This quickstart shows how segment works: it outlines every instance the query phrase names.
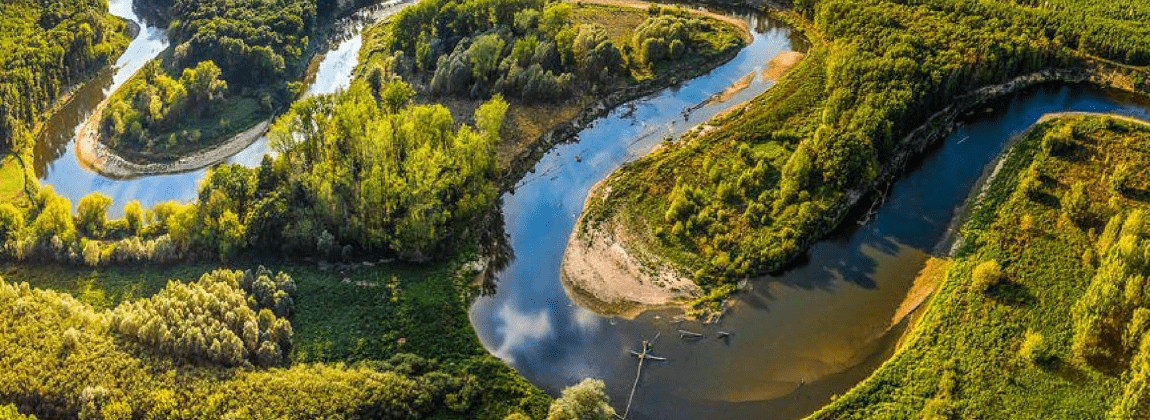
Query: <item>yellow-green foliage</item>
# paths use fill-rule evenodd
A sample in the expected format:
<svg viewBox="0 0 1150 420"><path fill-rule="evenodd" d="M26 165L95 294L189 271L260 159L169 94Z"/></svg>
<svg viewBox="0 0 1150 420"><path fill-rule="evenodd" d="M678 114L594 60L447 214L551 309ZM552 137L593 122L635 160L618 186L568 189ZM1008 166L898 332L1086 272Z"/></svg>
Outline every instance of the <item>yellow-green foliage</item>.
<svg viewBox="0 0 1150 420"><path fill-rule="evenodd" d="M590 211L589 224L611 219L641 231L635 241L685 273L695 272L697 282L706 287L776 269L834 226L846 215L846 198L870 186L889 166L904 161L899 155L904 137L938 111L955 104L955 99L970 91L1040 70L1084 68L1083 51L1137 64L1147 60L1145 5L1135 0L1119 1L1120 7L1073 7L1035 2L975 2L951 0L878 1L825 0L796 2L796 10L806 18L815 45L801 64L747 108L717 120L717 128L664 148L621 169L610 180L612 194ZM686 212L676 203L677 192L688 186L702 199ZM1148 88L1145 71L1130 68L1132 89ZM1070 193L1067 219L1074 220L1081 198ZM922 141L923 133L909 141Z"/></svg>
<svg viewBox="0 0 1150 420"><path fill-rule="evenodd" d="M449 377L424 377L422 372L407 370L386 371L321 364L300 364L287 368L260 369L214 367L210 365L188 365L138 351L134 344L119 338L115 325L122 309L115 312L96 311L65 294L31 288L26 284L0 283L0 348L4 357L0 359L0 391L5 399L43 418L187 418L300 419L361 417L391 419L420 418L436 408L432 404L460 384ZM197 299L208 309L216 307L205 294L202 298L176 293L172 286L160 295ZM209 287L227 286L215 281ZM163 305L155 297L152 304Z"/></svg>
<svg viewBox="0 0 1150 420"><path fill-rule="evenodd" d="M205 274L195 283L170 282L166 288L151 298L122 304L111 314L112 329L157 354L170 356L176 361L207 361L229 366L249 365L274 366L283 364L292 347L292 326L284 316L290 315L292 305L288 290L294 290L294 283L282 273L278 278L283 289L278 290L269 273L262 273L257 277L251 273L221 270Z"/></svg>
<svg viewBox="0 0 1150 420"><path fill-rule="evenodd" d="M956 263L897 354L867 380L814 415L813 419L916 418L927 415L943 418L1014 419L1019 418L1087 418L1140 419L1150 416L1150 333L1150 313L1145 284L1149 244L1146 213L1150 208L1143 195L1150 185L1150 173L1132 173L1126 192L1113 192L1106 177L1115 165L1150 166L1150 126L1106 117L1071 116L1040 124L1016 144L962 229L964 238L956 256ZM981 277L994 270L1010 280L985 290L985 294L968 292L966 279ZM1076 219L1067 222L1058 197L1080 190L1085 200ZM1066 147L1057 152L1041 144L1045 133L1065 131ZM1028 195L1016 193L1031 173L1039 180ZM1025 214L1034 221L1028 229L1017 222Z"/></svg>
<svg viewBox="0 0 1150 420"><path fill-rule="evenodd" d="M9 404L9 405L0 406L0 420L35 420L36 416L26 416L20 413L14 405Z"/></svg>

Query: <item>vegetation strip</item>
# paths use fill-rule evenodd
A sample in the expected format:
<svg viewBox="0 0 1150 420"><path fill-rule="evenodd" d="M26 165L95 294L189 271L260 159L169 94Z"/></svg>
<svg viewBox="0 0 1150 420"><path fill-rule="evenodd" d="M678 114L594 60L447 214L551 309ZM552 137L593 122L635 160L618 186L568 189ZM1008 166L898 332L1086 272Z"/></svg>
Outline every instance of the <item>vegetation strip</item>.
<svg viewBox="0 0 1150 420"><path fill-rule="evenodd" d="M1076 113L1046 115L1015 144L962 229L966 240L957 248L952 267L899 352L870 378L810 418L870 418L884 413L939 418L1096 417L1105 412L1112 418L1141 418L1150 412L1144 365L1147 337L1143 312L1149 311L1140 292L1144 277L1141 254L1146 250L1145 191L1150 181L1143 169L1150 157L1144 145L1150 138L1150 124L1122 117Z"/></svg>

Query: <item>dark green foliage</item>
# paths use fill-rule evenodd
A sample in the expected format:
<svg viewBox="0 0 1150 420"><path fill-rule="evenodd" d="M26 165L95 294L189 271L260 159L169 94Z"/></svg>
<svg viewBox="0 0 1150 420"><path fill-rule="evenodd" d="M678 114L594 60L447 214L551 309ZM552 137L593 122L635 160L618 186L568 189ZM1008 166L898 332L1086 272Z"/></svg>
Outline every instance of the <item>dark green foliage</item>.
<svg viewBox="0 0 1150 420"><path fill-rule="evenodd" d="M127 46L126 27L123 22L107 13L107 2L99 0L6 0L0 6L0 152L31 146L29 133L45 111L68 89L82 82L89 76L115 60L116 56Z"/></svg>
<svg viewBox="0 0 1150 420"><path fill-rule="evenodd" d="M651 62L639 66L623 50L639 50L629 45L619 45L609 32L622 28L608 28L598 23L576 23L578 6L580 13L634 14L635 10L531 0L492 1L488 0L435 0L422 2L405 10L381 28L377 44L368 44L367 55L387 55L398 73L409 80L427 80L429 93L483 99L495 93L529 102L555 102L571 98L579 90L596 91L633 78L639 71L648 72ZM673 43L675 55L660 54L659 58L683 58L690 50L704 56L717 54L739 45L733 29L681 10L668 8L660 10L639 25L643 40L656 37L664 43L663 49L670 51ZM627 36L622 44L631 44L632 38ZM604 10L586 11L581 8L600 8ZM612 22L610 17L598 20ZM705 39L704 32L714 37Z"/></svg>
<svg viewBox="0 0 1150 420"><path fill-rule="evenodd" d="M235 87L269 86L276 82L284 81L302 66L307 40L315 23L315 0L174 0L170 12L173 19L168 29L172 44L176 46L172 62L166 64L177 69L191 68L202 61L212 61L220 66L224 79Z"/></svg>

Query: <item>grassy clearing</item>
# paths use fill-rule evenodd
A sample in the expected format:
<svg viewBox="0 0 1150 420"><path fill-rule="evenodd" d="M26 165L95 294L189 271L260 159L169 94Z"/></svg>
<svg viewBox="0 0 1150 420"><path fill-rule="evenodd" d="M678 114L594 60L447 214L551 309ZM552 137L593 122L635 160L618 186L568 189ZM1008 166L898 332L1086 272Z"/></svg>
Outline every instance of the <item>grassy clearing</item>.
<svg viewBox="0 0 1150 420"><path fill-rule="evenodd" d="M487 353L474 333L467 314L468 298L476 290L471 276L459 275L462 258L431 266L415 266L395 263L340 272L336 267L326 272L311 264L269 264L271 270L288 272L297 284L294 315L292 319L294 348L290 358L294 364L325 363L343 363L386 370L383 364L396 354L413 354L432 360L454 375L482 377L483 396L472 399L479 406L463 414L442 410L436 418L498 418L511 411L540 414L550 399L507 366ZM192 281L219 267L207 264L188 264L169 267L114 267L95 270L63 266L9 266L0 268L0 276L11 282L25 281L36 287L66 292L96 309L107 309L127 300L148 297L161 290L169 280ZM255 260L230 265L229 269L254 269L260 265Z"/></svg>
<svg viewBox="0 0 1150 420"><path fill-rule="evenodd" d="M0 159L0 202L14 203L22 207L28 203L28 198L25 191L25 187L31 168L25 168L15 156L9 155Z"/></svg>
<svg viewBox="0 0 1150 420"><path fill-rule="evenodd" d="M955 263L917 325L910 331L903 349L867 380L810 418L815 419L908 418L975 418L986 419L1055 418L1078 419L1104 418L1122 395L1134 372L1127 359L1109 361L1118 369L1101 369L1075 360L1072 349L1076 321L1071 309L1085 294L1101 262L1090 255L1110 216L1150 207L1145 191L1150 185L1150 175L1143 170L1130 176L1121 192L1111 187L1115 168L1125 164L1144 169L1150 164L1150 126L1098 116L1070 116L1037 125L1011 150L998 176L988 185L985 196L963 228L965 240L955 257ZM1001 265L1001 278L980 289L971 273L991 260ZM1076 183L1083 184L1086 200L1081 214L1068 216L1067 198ZM1070 129L1072 141L1052 149L1043 140L1047 133ZM1038 184L1028 183L1029 174L1035 174Z"/></svg>

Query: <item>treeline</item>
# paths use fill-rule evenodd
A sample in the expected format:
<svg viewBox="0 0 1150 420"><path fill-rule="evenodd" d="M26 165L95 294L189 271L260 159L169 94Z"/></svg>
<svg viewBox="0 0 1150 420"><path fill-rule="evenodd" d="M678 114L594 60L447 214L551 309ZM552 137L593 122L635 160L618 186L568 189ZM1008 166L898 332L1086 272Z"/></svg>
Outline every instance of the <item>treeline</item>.
<svg viewBox="0 0 1150 420"><path fill-rule="evenodd" d="M228 259L245 249L337 259L367 254L388 254L419 262L445 255L461 240L477 233L498 198L493 149L508 105L497 97L475 111L475 127L464 125L458 128L446 107L411 105L412 88L394 78L377 87L358 79L346 92L332 96L318 96L298 102L273 126L270 135L279 156L265 158L258 168L226 164L211 171L201 186L194 204L161 203L146 212L136 202L126 205L123 219L107 220L106 215L112 200L96 191L81 199L73 216L71 200L56 194L50 185L41 189L28 210L0 203L0 234L4 254L15 260L45 260L92 265L144 261L164 263L190 258Z"/></svg>
<svg viewBox="0 0 1150 420"><path fill-rule="evenodd" d="M872 184L888 167L901 163L904 137L937 111L953 104L955 98L980 87L1006 82L1017 76L1051 68L1081 68L1085 65L1063 38L1048 35L1045 28L1005 13L988 20L965 11L950 11L933 2L866 2L855 0L827 0L799 4L799 10L813 20L812 35L823 36L802 64L749 107L717 121L718 128L689 141L678 142L621 170L610 180L616 187L605 203L592 203L590 223L617 217L647 227L642 244L690 273L703 285L712 286L773 270L805 248L813 238L829 230L846 213L842 203L848 191Z"/></svg>
<svg viewBox="0 0 1150 420"><path fill-rule="evenodd" d="M390 69L412 81L425 81L431 94L486 98L493 94L530 101L560 101L572 97L576 90L598 91L618 81L631 79L637 71L645 71L669 60L678 60L691 51L703 56L712 56L742 44L734 28L724 23L709 21L676 8L652 6L632 37L613 38L606 27L598 23L577 23L578 8L602 8L601 13L637 14L635 10L536 0L435 0L421 2L402 11L370 37L380 41L366 48L367 55L390 55Z"/></svg>
<svg viewBox="0 0 1150 420"><path fill-rule="evenodd" d="M0 151L19 149L32 144L31 131L43 113L69 88L82 82L91 75L115 60L128 44L126 22L107 14L107 1L94 0L56 1L12 0L0 4Z"/></svg>
<svg viewBox="0 0 1150 420"><path fill-rule="evenodd" d="M1093 55L1136 66L1144 66L1150 63L1150 4L1133 0L1099 2L1084 0L1023 0L1011 3L1003 2L973 2L950 0L915 0L907 3L924 5L935 9L965 15L977 15L988 19L1017 20L1035 28L1041 28L1043 36L1085 54Z"/></svg>

